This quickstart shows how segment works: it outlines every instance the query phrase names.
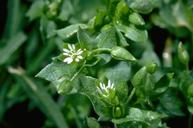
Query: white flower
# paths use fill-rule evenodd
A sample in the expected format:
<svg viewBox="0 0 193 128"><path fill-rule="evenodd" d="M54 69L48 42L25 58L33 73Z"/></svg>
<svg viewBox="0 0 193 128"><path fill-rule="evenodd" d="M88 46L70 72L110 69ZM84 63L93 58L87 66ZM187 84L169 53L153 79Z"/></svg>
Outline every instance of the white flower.
<svg viewBox="0 0 193 128"><path fill-rule="evenodd" d="M63 55L67 57L62 61L68 64L72 63L74 61L78 62L82 59L84 58L82 56L83 50L81 49L76 50L75 45L73 44L68 44L68 49L64 48L63 51Z"/></svg>
<svg viewBox="0 0 193 128"><path fill-rule="evenodd" d="M113 84L109 79L108 82L107 87L105 84L100 82L100 86L98 87L97 88L97 89L99 93L100 94L104 96L105 97L109 97L109 96L111 92L115 92L114 82Z"/></svg>

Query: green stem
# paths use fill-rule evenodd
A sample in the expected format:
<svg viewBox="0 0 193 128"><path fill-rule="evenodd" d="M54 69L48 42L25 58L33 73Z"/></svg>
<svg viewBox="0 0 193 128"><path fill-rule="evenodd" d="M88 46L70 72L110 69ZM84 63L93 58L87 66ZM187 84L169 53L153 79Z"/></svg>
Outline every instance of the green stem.
<svg viewBox="0 0 193 128"><path fill-rule="evenodd" d="M93 50L90 54L89 56L95 55L101 53L110 53L111 51L111 49L107 48L100 48Z"/></svg>
<svg viewBox="0 0 193 128"><path fill-rule="evenodd" d="M85 64L85 67L91 67L96 65L101 59L97 58L97 59L94 63L90 64Z"/></svg>
<svg viewBox="0 0 193 128"><path fill-rule="evenodd" d="M129 102L132 98L135 92L135 88L133 88L129 96L128 101Z"/></svg>
<svg viewBox="0 0 193 128"><path fill-rule="evenodd" d="M80 68L73 76L70 80L71 81L73 81L75 79L85 66L86 62L85 60L83 64Z"/></svg>

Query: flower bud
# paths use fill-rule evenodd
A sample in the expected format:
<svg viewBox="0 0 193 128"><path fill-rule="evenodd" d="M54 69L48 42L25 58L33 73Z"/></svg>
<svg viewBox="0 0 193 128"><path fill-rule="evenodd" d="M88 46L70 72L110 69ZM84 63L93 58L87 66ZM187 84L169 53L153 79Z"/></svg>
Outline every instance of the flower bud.
<svg viewBox="0 0 193 128"><path fill-rule="evenodd" d="M189 55L185 48L184 48L182 43L180 42L178 46L178 55L180 62L186 65L188 64L189 60Z"/></svg>
<svg viewBox="0 0 193 128"><path fill-rule="evenodd" d="M151 64L147 66L146 65L146 70L147 72L152 74L156 71L157 67L157 64L153 63Z"/></svg>
<svg viewBox="0 0 193 128"><path fill-rule="evenodd" d="M122 60L135 61L136 59L135 58L130 52L123 48L118 46L112 48L111 53L112 57L118 60Z"/></svg>
<svg viewBox="0 0 193 128"><path fill-rule="evenodd" d="M47 14L48 18L52 18L56 16L58 13L58 12L60 1L53 1L55 2L48 3L47 7L48 11L47 9Z"/></svg>
<svg viewBox="0 0 193 128"><path fill-rule="evenodd" d="M122 110L120 106L117 106L113 108L113 117L117 118L122 116Z"/></svg>

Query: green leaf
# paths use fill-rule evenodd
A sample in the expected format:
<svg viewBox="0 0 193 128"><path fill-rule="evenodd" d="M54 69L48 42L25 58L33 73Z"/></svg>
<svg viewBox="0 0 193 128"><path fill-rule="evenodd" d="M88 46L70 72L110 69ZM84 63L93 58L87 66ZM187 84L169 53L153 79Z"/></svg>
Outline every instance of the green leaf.
<svg viewBox="0 0 193 128"><path fill-rule="evenodd" d="M48 21L47 23L47 27L46 30L47 36L45 37L50 38L54 36L55 36L55 30L57 27L56 23L52 21Z"/></svg>
<svg viewBox="0 0 193 128"><path fill-rule="evenodd" d="M123 60L132 61L136 61L135 57L127 50L121 47L117 46L116 46L111 49L111 53L112 57L118 60Z"/></svg>
<svg viewBox="0 0 193 128"><path fill-rule="evenodd" d="M187 92L188 96L193 97L193 84L189 85Z"/></svg>
<svg viewBox="0 0 193 128"><path fill-rule="evenodd" d="M89 128L100 128L100 125L95 118L89 117L87 119L86 117L87 124Z"/></svg>
<svg viewBox="0 0 193 128"><path fill-rule="evenodd" d="M37 74L36 77L39 77L52 82L53 81L58 80L65 76L66 77L68 78L72 76L72 75L76 70L76 68L71 65L65 64L67 63L59 62L54 62L48 65Z"/></svg>
<svg viewBox="0 0 193 128"><path fill-rule="evenodd" d="M131 75L131 67L128 63L124 62L119 62L118 64L112 67L107 67L109 68L105 69L104 73L105 71L105 76L109 79L115 81L117 83L126 82L130 79Z"/></svg>
<svg viewBox="0 0 193 128"><path fill-rule="evenodd" d="M121 0L117 5L115 13L115 18L116 22L120 22L125 19L126 19L126 18L128 15L129 9L125 1L126 0Z"/></svg>
<svg viewBox="0 0 193 128"><path fill-rule="evenodd" d="M147 75L146 68L147 67L144 67L140 69L133 77L131 81L134 86L135 87L136 87L142 84L145 79L146 75Z"/></svg>
<svg viewBox="0 0 193 128"><path fill-rule="evenodd" d="M130 14L129 17L129 21L135 25L145 25L145 23L142 17L142 16L137 13L134 12Z"/></svg>
<svg viewBox="0 0 193 128"><path fill-rule="evenodd" d="M183 27L181 26L188 28L192 33L193 29L193 14L191 10L192 9L189 9L185 3L181 1L177 1L177 2L174 3L176 4L163 4L165 5L161 6L160 11L160 15L161 17L167 25L174 27Z"/></svg>
<svg viewBox="0 0 193 128"><path fill-rule="evenodd" d="M187 96L187 92L189 87L193 82L193 77L191 76L189 71L185 70L186 71L182 71L177 75L179 75L179 79L177 79L176 83L177 81L176 85L177 83L177 87L179 87L180 91L186 96Z"/></svg>
<svg viewBox="0 0 193 128"><path fill-rule="evenodd" d="M90 37L87 33L87 32L82 29L79 29L78 33L77 34L78 41L80 44L82 48L87 48L85 49L91 50L98 47L97 46L97 45L93 38Z"/></svg>
<svg viewBox="0 0 193 128"><path fill-rule="evenodd" d="M58 18L63 21L67 21L72 14L75 13L74 10L73 6L71 1L63 1L63 4L61 6L61 10L59 14L58 13Z"/></svg>
<svg viewBox="0 0 193 128"><path fill-rule="evenodd" d="M133 77L131 81L132 85L136 88L136 95L140 98L137 100L141 101L141 100L145 101L149 99L153 92L153 91L155 84L155 79L152 74L148 73L147 71L147 67L142 67Z"/></svg>
<svg viewBox="0 0 193 128"><path fill-rule="evenodd" d="M64 113L66 113L67 115L64 116L66 117L67 119L69 115L68 114L73 114L68 110L71 109L73 107L77 113L75 116L81 119L85 119L85 116L86 118L89 114L91 109L91 104L88 98L85 96L78 93L76 93L74 94L66 95L65 98L59 103L63 106L66 106L63 109ZM70 108L68 109L65 108ZM65 101L65 105L64 103Z"/></svg>
<svg viewBox="0 0 193 128"><path fill-rule="evenodd" d="M180 95L177 93L180 93L176 90L171 88L169 89L163 94L159 97L159 100L160 104L157 108L158 111L165 113L171 116L184 116L184 112L182 110L183 106L183 102L179 99L178 95Z"/></svg>
<svg viewBox="0 0 193 128"><path fill-rule="evenodd" d="M174 74L173 73L169 73L165 75L160 78L159 81L156 82L154 92L156 95L159 94L161 94L165 92L169 87L169 85L172 79Z"/></svg>
<svg viewBox="0 0 193 128"><path fill-rule="evenodd" d="M193 114L193 84L191 84L188 88L187 92L188 96L188 108L189 112Z"/></svg>
<svg viewBox="0 0 193 128"><path fill-rule="evenodd" d="M100 48L111 48L117 45L116 37L115 30L113 27L109 27L111 28L106 29L99 34L96 39L96 42L98 42L97 46Z"/></svg>
<svg viewBox="0 0 193 128"><path fill-rule="evenodd" d="M132 123L143 124L143 126L148 128L153 128L156 126L158 127L161 123L161 118L165 117L165 116L160 114L156 112L146 110L142 110L137 108L129 108L129 112L127 116L124 118L116 119L112 119L112 122L119 125L120 124L128 123L128 122ZM153 125L154 127L152 127Z"/></svg>
<svg viewBox="0 0 193 128"><path fill-rule="evenodd" d="M122 46L124 47L129 46L129 45L122 33L116 29L118 37L118 43Z"/></svg>
<svg viewBox="0 0 193 128"><path fill-rule="evenodd" d="M149 65L150 63L154 63L158 65L159 67L161 64L161 63L157 55L153 50L147 49L147 50L143 52L141 59L139 60L142 66L143 65Z"/></svg>
<svg viewBox="0 0 193 128"><path fill-rule="evenodd" d="M42 16L43 15L44 3L42 0L37 0L39 1L36 1L32 4L30 8L26 14L26 16L28 16L30 20L31 21L37 18Z"/></svg>
<svg viewBox="0 0 193 128"><path fill-rule="evenodd" d="M73 89L73 85L71 81L66 79L65 79L58 85L57 86L57 90L59 94L67 94Z"/></svg>
<svg viewBox="0 0 193 128"><path fill-rule="evenodd" d="M76 33L78 32L79 28L84 29L88 28L87 27L87 25L83 24L72 24L74 25L70 25L62 29L60 29L56 31L57 35L63 39L66 39L70 37Z"/></svg>
<svg viewBox="0 0 193 128"><path fill-rule="evenodd" d="M100 60L101 64L106 64L110 62L112 58L112 56L108 54L102 53L103 54L98 54L97 56Z"/></svg>
<svg viewBox="0 0 193 128"><path fill-rule="evenodd" d="M1 65L7 62L10 58L13 53L26 41L27 37L23 32L21 32L19 33L14 36L8 41L6 46L4 48L0 49L0 59L1 57L0 61L0 65Z"/></svg>
<svg viewBox="0 0 193 128"><path fill-rule="evenodd" d="M135 11L142 13L145 13L146 14L151 12L154 8L160 4L159 0L127 0L127 3L129 7Z"/></svg>
<svg viewBox="0 0 193 128"><path fill-rule="evenodd" d="M112 117L112 106L104 102L99 95L97 91L97 86L99 86L99 81L97 79L87 76L81 78L81 82L82 86L80 91L82 94L87 96L90 100L93 106L95 111L101 118L105 118L110 119L108 118Z"/></svg>
<svg viewBox="0 0 193 128"><path fill-rule="evenodd" d="M146 30L143 30L139 29L132 25L128 26L122 25L120 24L116 26L117 29L125 34L126 37L131 40L137 42L143 42L147 41L148 37L148 34Z"/></svg>
<svg viewBox="0 0 193 128"><path fill-rule="evenodd" d="M105 16L106 15L106 11L102 10L99 10L97 13L97 14L95 18L94 25L95 27L99 27L103 25Z"/></svg>

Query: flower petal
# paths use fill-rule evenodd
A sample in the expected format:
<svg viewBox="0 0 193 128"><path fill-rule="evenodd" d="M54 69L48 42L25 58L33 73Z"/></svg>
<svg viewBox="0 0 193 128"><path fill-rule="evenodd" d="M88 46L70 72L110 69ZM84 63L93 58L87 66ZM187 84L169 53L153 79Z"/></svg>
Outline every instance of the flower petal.
<svg viewBox="0 0 193 128"><path fill-rule="evenodd" d="M73 50L75 50L75 45L73 44L71 45Z"/></svg>
<svg viewBox="0 0 193 128"><path fill-rule="evenodd" d="M111 88L111 81L109 79L108 82L107 87L110 88Z"/></svg>
<svg viewBox="0 0 193 128"><path fill-rule="evenodd" d="M83 52L80 48L77 52L77 55L81 55Z"/></svg>
<svg viewBox="0 0 193 128"><path fill-rule="evenodd" d="M66 62L68 64L72 63L73 59L74 58L68 57L66 58L65 58L63 62Z"/></svg>
<svg viewBox="0 0 193 128"><path fill-rule="evenodd" d="M78 59L83 59L83 57L81 56L77 56Z"/></svg>
<svg viewBox="0 0 193 128"><path fill-rule="evenodd" d="M63 52L68 53L69 53L71 52L67 49L65 48L64 47Z"/></svg>
<svg viewBox="0 0 193 128"><path fill-rule="evenodd" d="M70 51L73 51L72 45L70 44L68 44L68 49L69 47Z"/></svg>
<svg viewBox="0 0 193 128"><path fill-rule="evenodd" d="M79 58L76 58L75 61L78 62L80 61Z"/></svg>
<svg viewBox="0 0 193 128"><path fill-rule="evenodd" d="M64 52L63 55L65 56L69 56L69 53Z"/></svg>

